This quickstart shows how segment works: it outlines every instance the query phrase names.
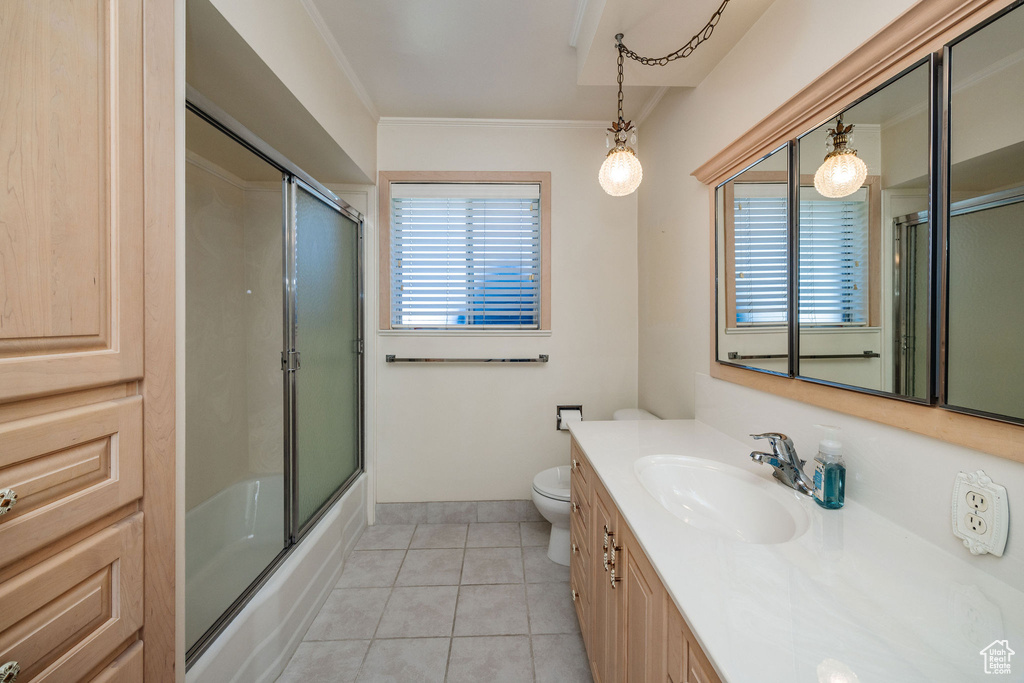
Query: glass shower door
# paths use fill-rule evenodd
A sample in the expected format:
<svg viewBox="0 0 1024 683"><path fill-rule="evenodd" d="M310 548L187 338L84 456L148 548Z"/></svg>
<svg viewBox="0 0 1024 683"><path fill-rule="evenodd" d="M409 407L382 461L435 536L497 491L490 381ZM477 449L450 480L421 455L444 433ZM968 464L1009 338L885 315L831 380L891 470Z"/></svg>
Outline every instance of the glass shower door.
<svg viewBox="0 0 1024 683"><path fill-rule="evenodd" d="M294 179L291 185L293 213L293 302L294 307L293 348L298 354L293 378L294 416L292 440L294 448L292 522L293 534L298 538L316 515L361 468L360 422L361 342L359 268L360 237L358 224Z"/></svg>

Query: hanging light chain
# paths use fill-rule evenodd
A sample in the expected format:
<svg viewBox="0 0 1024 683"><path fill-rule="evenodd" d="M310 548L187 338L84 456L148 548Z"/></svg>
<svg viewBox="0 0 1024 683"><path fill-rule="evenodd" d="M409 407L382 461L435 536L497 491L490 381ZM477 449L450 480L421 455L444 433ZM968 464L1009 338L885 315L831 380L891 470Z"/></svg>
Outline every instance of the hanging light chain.
<svg viewBox="0 0 1024 683"><path fill-rule="evenodd" d="M621 37L618 36L619 63L620 107L621 109L622 56L624 55L646 66L664 66L677 59L689 57L698 46L710 38L730 0L724 0L720 6L712 16L704 28L691 38L689 42L678 50L663 57L657 58L642 57L622 44ZM620 119L622 118L620 109Z"/></svg>
<svg viewBox="0 0 1024 683"><path fill-rule="evenodd" d="M617 62L618 104L618 121L621 127L624 123L623 106L623 51L624 47L621 43L621 33L616 37L620 39Z"/></svg>

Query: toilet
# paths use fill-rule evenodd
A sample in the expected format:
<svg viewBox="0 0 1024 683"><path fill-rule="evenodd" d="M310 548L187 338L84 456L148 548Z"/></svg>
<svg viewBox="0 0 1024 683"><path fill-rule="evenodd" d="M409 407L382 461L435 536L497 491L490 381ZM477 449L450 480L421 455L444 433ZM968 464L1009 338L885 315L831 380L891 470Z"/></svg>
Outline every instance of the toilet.
<svg viewBox="0 0 1024 683"><path fill-rule="evenodd" d="M540 471L533 480L532 499L539 512L552 524L547 555L552 561L565 566L570 565L570 512L571 508L570 495L571 470L569 466L560 466ZM660 418L642 409L619 409L614 412L612 420L656 420Z"/></svg>

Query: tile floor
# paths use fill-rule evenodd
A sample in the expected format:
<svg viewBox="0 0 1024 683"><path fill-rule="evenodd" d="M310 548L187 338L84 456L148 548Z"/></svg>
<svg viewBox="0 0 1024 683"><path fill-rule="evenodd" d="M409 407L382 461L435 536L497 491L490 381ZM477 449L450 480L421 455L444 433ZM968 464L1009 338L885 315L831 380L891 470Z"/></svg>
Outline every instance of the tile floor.
<svg viewBox="0 0 1024 683"><path fill-rule="evenodd" d="M545 554L549 528L546 522L378 524L365 530L347 562L339 582L313 622L277 683L359 682L442 683L516 683L521 682L590 683L591 677L570 594L568 569L550 561Z"/></svg>

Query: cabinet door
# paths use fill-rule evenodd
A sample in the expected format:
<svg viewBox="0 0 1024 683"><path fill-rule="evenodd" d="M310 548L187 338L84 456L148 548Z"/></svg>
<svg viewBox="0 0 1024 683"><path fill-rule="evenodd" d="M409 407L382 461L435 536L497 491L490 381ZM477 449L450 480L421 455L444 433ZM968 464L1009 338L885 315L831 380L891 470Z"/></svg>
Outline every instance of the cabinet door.
<svg viewBox="0 0 1024 683"><path fill-rule="evenodd" d="M0 157L6 161L0 168L0 324L0 402L141 378L143 368L143 287L144 173L142 0L75 0L71 2L35 2L28 0L6 0L0 4L0 120Z"/></svg>
<svg viewBox="0 0 1024 683"><path fill-rule="evenodd" d="M591 603L593 615L593 626L591 630L592 648L588 651L596 683L618 683L621 679L617 667L618 657L619 603L621 591L618 587L621 581L614 572L613 559L617 559L615 551L617 543L616 532L618 521L616 510L610 498L600 483L594 480L592 487L592 512L591 547L593 551L593 571L590 584L592 590ZM607 554L603 547L606 530L609 538Z"/></svg>
<svg viewBox="0 0 1024 683"><path fill-rule="evenodd" d="M666 594L660 580L626 525L620 524L619 539L622 550L617 555L616 564L622 576L621 585L623 614L620 638L620 657L624 665L624 680L628 683L660 683L666 679L666 639L665 610Z"/></svg>

